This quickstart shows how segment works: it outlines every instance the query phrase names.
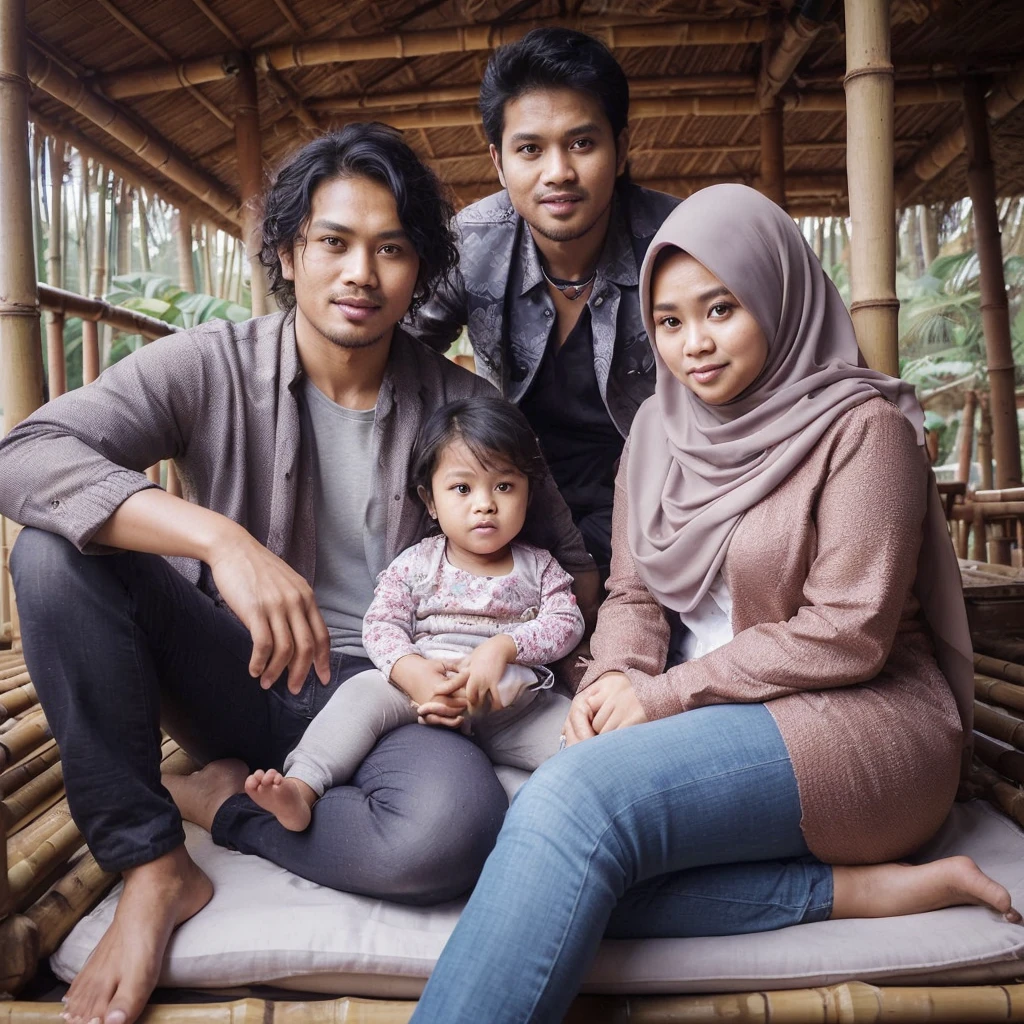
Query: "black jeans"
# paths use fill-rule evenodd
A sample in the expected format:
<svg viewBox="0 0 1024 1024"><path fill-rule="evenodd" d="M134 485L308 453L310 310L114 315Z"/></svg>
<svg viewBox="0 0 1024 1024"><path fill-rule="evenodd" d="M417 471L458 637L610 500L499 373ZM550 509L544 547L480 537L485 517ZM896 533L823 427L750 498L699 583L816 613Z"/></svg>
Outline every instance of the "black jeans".
<svg viewBox="0 0 1024 1024"><path fill-rule="evenodd" d="M311 672L298 696L287 692L284 676L266 692L247 673L252 641L244 626L158 556L134 553L86 556L64 539L42 530L24 529L11 556L26 662L61 752L70 810L101 867L113 872L151 861L183 843L180 815L160 781L160 724L197 760L238 757L252 767L279 767L314 715L344 680L371 665L362 659L332 656L332 683L324 688ZM328 791L318 804L309 830L291 833L243 794L231 798L217 811L212 834L217 843L267 858L305 878L338 889L410 903L431 903L453 898L472 887L501 825L508 804L486 756L470 741L446 730L412 724L384 737L349 784Z"/></svg>

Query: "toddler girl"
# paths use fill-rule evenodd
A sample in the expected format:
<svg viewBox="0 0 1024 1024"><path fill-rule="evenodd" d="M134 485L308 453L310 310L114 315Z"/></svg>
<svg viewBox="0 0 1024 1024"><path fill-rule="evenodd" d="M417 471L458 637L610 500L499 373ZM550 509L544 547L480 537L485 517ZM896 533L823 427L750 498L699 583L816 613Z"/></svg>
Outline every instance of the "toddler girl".
<svg viewBox="0 0 1024 1024"><path fill-rule="evenodd" d="M374 598L364 618L363 645L379 671L362 672L341 685L286 759L284 776L274 770L254 772L246 781L246 792L290 830L302 831L309 825L312 806L327 788L346 782L383 734L411 722L459 728L473 737L493 762L532 770L557 750L570 700L551 691L552 675L545 665L566 656L581 640L585 627L571 590L572 580L549 553L516 540L525 520L532 482L544 465L538 444L522 412L502 399L480 397L447 404L430 417L412 464L412 485L441 530L403 552L379 577Z"/></svg>

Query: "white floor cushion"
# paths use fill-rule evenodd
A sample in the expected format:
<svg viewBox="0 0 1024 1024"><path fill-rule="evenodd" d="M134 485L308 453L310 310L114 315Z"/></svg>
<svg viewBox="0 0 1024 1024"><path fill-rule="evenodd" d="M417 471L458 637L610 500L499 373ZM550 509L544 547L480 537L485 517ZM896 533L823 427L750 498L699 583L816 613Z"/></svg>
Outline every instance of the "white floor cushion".
<svg viewBox="0 0 1024 1024"><path fill-rule="evenodd" d="M216 847L204 830L188 827L188 849L214 881L216 892L209 906L175 932L161 974L161 985L197 988L266 983L299 990L362 996L409 998L418 994L457 919L461 903L418 909L332 891L297 878L269 862ZM716 992L817 986L846 980L962 983L1001 980L1024 973L1024 926L1009 925L993 912L975 907L959 907L912 917L872 920L820 922L769 933L721 938L604 941L586 987L591 991L634 993ZM1024 909L1024 833L982 802L957 805L937 838L928 846L926 860L964 852L1012 891L1017 906ZM81 967L113 916L120 885L74 930L50 961L57 976L69 981Z"/></svg>

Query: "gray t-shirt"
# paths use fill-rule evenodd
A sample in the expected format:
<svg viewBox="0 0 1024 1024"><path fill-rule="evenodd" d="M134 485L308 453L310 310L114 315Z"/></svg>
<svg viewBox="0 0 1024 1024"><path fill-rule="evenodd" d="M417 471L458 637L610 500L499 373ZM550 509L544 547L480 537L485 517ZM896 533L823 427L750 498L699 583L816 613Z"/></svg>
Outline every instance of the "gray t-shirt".
<svg viewBox="0 0 1024 1024"><path fill-rule="evenodd" d="M316 388L307 377L304 386L306 403L315 440L316 460L314 515L316 538L316 568L314 584L315 597L331 636L331 650L366 658L362 643L362 619L373 597L374 578L370 568L374 545L380 542L383 526L372 491L374 409L354 410L338 405Z"/></svg>

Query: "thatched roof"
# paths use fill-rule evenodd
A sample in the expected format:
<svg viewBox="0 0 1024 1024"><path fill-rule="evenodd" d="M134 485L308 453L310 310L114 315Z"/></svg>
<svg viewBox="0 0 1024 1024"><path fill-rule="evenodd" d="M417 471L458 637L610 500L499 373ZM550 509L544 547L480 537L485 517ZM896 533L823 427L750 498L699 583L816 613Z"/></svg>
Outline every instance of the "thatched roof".
<svg viewBox="0 0 1024 1024"><path fill-rule="evenodd" d="M31 106L43 129L70 128L74 144L92 144L167 198L225 226L237 218L238 180L233 127L239 50L250 55L257 67L264 159L270 170L310 134L354 118L374 117L404 127L412 144L451 183L462 203L494 190L496 184L472 98L488 56L486 29L520 35L524 23L572 24L607 39L631 79L634 103L632 172L636 179L681 195L714 179L758 181L760 132L755 91L762 61L784 29L791 2L751 0L525 0L514 4L483 0L361 0L328 4L311 0L37 0L29 5ZM896 77L896 174L902 201L954 199L966 194L965 158L961 155L923 185L910 170L927 150L960 125L959 81L965 72L981 72L1009 85L1007 112L992 128L999 192L1024 193L1024 106L1013 105L1024 93L1024 3L1014 0L893 0L893 55ZM784 87L787 193L793 211L825 213L845 210L844 43L842 9L817 32ZM175 67L195 85L139 95ZM115 134L130 135L131 149L98 125L115 119Z"/></svg>

